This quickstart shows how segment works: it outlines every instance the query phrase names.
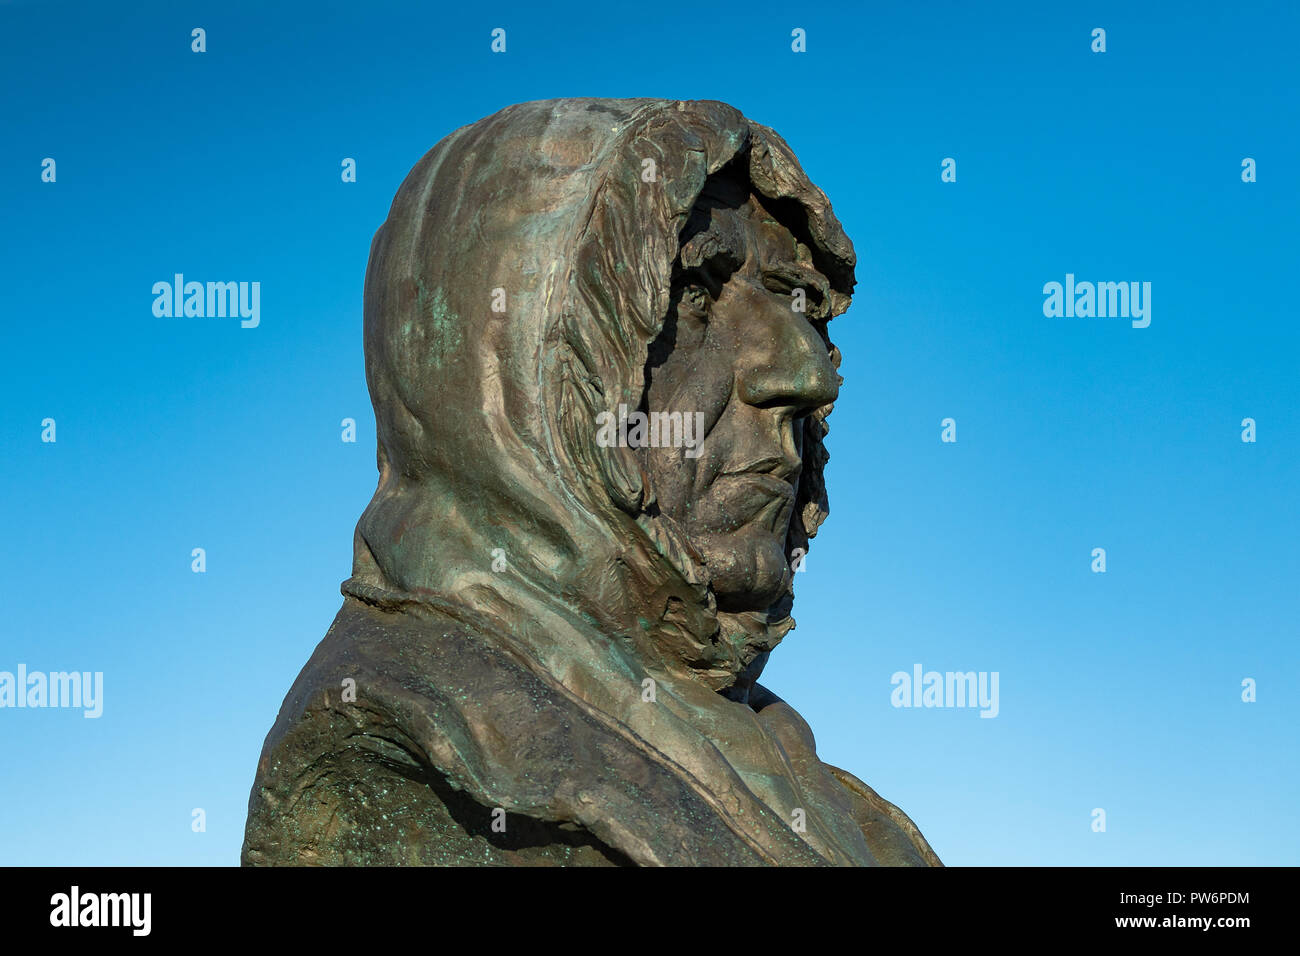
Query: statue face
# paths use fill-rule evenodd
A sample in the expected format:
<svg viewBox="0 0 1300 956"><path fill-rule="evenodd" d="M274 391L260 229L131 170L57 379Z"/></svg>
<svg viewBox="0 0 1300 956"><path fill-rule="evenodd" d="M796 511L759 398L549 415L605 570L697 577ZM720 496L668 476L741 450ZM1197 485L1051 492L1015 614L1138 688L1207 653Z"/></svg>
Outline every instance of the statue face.
<svg viewBox="0 0 1300 956"><path fill-rule="evenodd" d="M682 448L641 448L642 462L655 487L659 508L682 525L709 565L720 610L766 610L786 594L792 578L786 541L802 464L804 418L815 409L836 399L840 381L822 334L811 319L822 310L829 282L814 268L807 250L752 197L738 209L712 209L712 223L724 234L739 238L722 268L717 255L683 276L682 292L667 323L661 349L650 354L647 404L650 411L703 413L704 439L689 457ZM806 312L797 311L795 288L806 292Z"/></svg>

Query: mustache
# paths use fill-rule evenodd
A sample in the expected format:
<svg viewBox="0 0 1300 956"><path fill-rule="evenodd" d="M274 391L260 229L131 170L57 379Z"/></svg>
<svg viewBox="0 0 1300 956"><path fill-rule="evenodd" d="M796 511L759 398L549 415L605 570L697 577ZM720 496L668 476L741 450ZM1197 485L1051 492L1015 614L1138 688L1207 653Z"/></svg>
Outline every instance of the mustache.
<svg viewBox="0 0 1300 956"><path fill-rule="evenodd" d="M788 530L796 498L796 486L786 479L766 471L750 471L720 475L697 500L693 523L713 533L726 533L757 525L774 534L784 535Z"/></svg>
<svg viewBox="0 0 1300 956"><path fill-rule="evenodd" d="M803 458L781 454L779 455L768 455L756 458L739 466L726 469L719 473L718 478L752 475L762 475L771 476L794 486L802 470Z"/></svg>

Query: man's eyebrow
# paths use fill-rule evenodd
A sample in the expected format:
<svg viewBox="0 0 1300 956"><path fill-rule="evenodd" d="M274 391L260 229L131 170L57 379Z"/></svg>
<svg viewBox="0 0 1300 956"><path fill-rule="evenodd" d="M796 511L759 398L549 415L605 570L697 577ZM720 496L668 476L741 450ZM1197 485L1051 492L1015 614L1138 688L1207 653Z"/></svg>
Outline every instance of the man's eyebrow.
<svg viewBox="0 0 1300 956"><path fill-rule="evenodd" d="M824 296L829 293L830 285L829 280L817 270L809 265L792 260L782 259L763 267L762 272L800 284L817 288Z"/></svg>

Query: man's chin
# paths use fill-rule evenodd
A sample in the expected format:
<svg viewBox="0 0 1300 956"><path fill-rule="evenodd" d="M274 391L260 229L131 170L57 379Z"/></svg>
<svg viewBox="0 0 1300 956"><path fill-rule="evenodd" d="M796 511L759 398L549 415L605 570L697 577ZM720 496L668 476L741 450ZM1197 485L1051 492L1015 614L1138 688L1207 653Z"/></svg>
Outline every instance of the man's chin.
<svg viewBox="0 0 1300 956"><path fill-rule="evenodd" d="M703 537L695 543L705 558L710 572L711 583L719 610L728 612L765 611L789 595L793 577L784 553L784 539L778 540L771 533L742 531L736 533Z"/></svg>

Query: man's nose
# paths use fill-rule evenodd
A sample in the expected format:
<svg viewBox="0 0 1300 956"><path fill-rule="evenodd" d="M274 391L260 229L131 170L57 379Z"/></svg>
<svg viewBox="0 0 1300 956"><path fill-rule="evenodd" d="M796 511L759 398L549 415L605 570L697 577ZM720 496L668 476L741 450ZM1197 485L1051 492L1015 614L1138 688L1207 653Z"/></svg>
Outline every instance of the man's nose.
<svg viewBox="0 0 1300 956"><path fill-rule="evenodd" d="M762 309L762 321L755 322L755 335L747 342L737 374L738 396L747 404L762 407L789 405L800 415L836 400L842 379L834 367L825 341L804 315L789 308L789 299L777 298Z"/></svg>

